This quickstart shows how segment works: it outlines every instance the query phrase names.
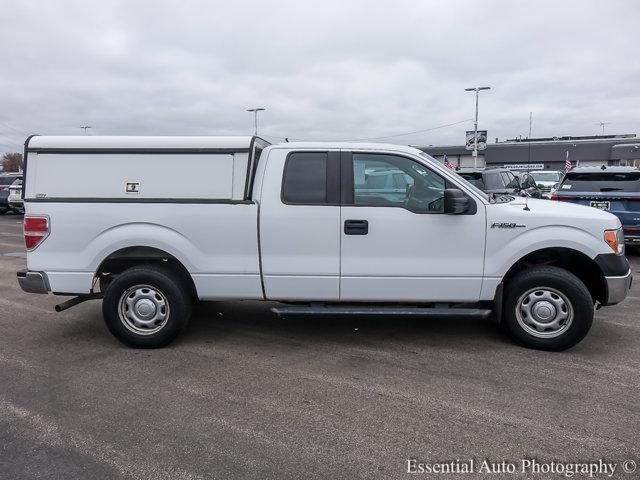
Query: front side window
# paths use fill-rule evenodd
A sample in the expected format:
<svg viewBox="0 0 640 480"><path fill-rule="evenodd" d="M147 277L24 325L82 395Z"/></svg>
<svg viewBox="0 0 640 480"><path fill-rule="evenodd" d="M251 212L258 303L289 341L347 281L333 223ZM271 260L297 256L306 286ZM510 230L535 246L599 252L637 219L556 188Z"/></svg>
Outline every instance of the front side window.
<svg viewBox="0 0 640 480"><path fill-rule="evenodd" d="M445 180L428 168L408 158L393 155L377 154L353 153L354 205L367 206L381 206L402 207L417 213L440 213L444 211L443 201L445 186Z"/></svg>
<svg viewBox="0 0 640 480"><path fill-rule="evenodd" d="M290 154L286 162L283 180L282 199L285 203L294 204L322 204L327 202L327 172L328 154L325 152L295 152Z"/></svg>

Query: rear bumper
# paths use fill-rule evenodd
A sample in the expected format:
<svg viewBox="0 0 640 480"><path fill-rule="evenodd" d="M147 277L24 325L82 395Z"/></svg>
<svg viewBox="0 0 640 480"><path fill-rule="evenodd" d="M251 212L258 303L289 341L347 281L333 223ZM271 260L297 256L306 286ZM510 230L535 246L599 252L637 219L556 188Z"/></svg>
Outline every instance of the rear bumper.
<svg viewBox="0 0 640 480"><path fill-rule="evenodd" d="M18 282L23 291L30 293L36 293L45 294L50 291L49 282L46 273L24 270L17 271Z"/></svg>
<svg viewBox="0 0 640 480"><path fill-rule="evenodd" d="M605 305L613 305L618 303L625 299L631 287L632 281L632 274L630 269L625 276L606 276L605 278L607 290L607 297Z"/></svg>

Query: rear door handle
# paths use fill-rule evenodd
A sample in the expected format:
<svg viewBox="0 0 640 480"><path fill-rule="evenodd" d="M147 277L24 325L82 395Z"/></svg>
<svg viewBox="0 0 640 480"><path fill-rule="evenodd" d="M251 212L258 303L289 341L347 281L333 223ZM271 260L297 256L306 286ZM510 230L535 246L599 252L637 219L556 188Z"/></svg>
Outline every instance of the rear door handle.
<svg viewBox="0 0 640 480"><path fill-rule="evenodd" d="M347 235L368 235L368 220L345 220L344 225L344 233Z"/></svg>

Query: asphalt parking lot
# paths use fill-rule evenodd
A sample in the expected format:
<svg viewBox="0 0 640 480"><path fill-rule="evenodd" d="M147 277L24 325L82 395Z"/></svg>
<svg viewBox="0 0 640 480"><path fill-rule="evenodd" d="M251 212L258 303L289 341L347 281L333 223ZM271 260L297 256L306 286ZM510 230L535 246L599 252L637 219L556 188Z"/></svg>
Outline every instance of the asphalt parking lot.
<svg viewBox="0 0 640 480"><path fill-rule="evenodd" d="M63 297L28 295L19 290L14 271L24 267L20 216L5 215L0 220L0 478L48 478L223 479L236 478L403 478L408 458L424 461L466 459L519 462L522 458L571 461L640 459L640 280L622 305L600 310L590 334L580 345L563 353L549 353L524 349L507 341L490 321L469 320L277 320L263 303L250 302L198 305L188 331L167 349L138 351L121 346L104 327L98 302L89 302L59 314L52 309ZM629 254L636 278L640 279L640 256ZM616 473L615 478L636 478L634 474Z"/></svg>

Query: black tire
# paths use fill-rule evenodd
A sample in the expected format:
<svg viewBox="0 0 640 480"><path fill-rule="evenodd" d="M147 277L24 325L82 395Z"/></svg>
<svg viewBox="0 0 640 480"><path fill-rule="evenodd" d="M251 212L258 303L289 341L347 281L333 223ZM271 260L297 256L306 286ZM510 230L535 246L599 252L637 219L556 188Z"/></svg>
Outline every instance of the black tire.
<svg viewBox="0 0 640 480"><path fill-rule="evenodd" d="M579 278L566 270L551 266L534 267L518 272L505 286L502 327L511 338L521 345L532 348L555 351L565 350L579 343L587 334L592 324L594 313L594 302L587 288ZM532 319L526 311L527 305L531 312L540 301L544 301L544 294L550 297L554 310L571 312L555 331L550 328L546 331L543 324L542 331L533 327ZM524 298L520 310L516 310L522 296ZM557 310L553 300L564 306ZM555 335L557 336L540 337L544 335ZM545 315L549 310L542 311ZM573 318L569 324L569 317Z"/></svg>
<svg viewBox="0 0 640 480"><path fill-rule="evenodd" d="M0 208L0 216L1 214L5 214L10 210L7 208Z"/></svg>
<svg viewBox="0 0 640 480"><path fill-rule="evenodd" d="M110 281L104 295L102 306L104 320L111 333L124 344L137 348L156 348L166 346L176 338L186 326L191 315L192 301L187 287L178 275L161 266L151 265L141 265L126 270ZM132 303L139 294L139 298L134 305L140 306L140 302L147 302L146 309L154 312L149 320L154 320L158 323L151 323L142 327L140 320L133 312L138 312L139 308L130 311L128 301L122 296L135 287L139 287L126 295ZM134 318L138 320L138 326L134 325Z"/></svg>

